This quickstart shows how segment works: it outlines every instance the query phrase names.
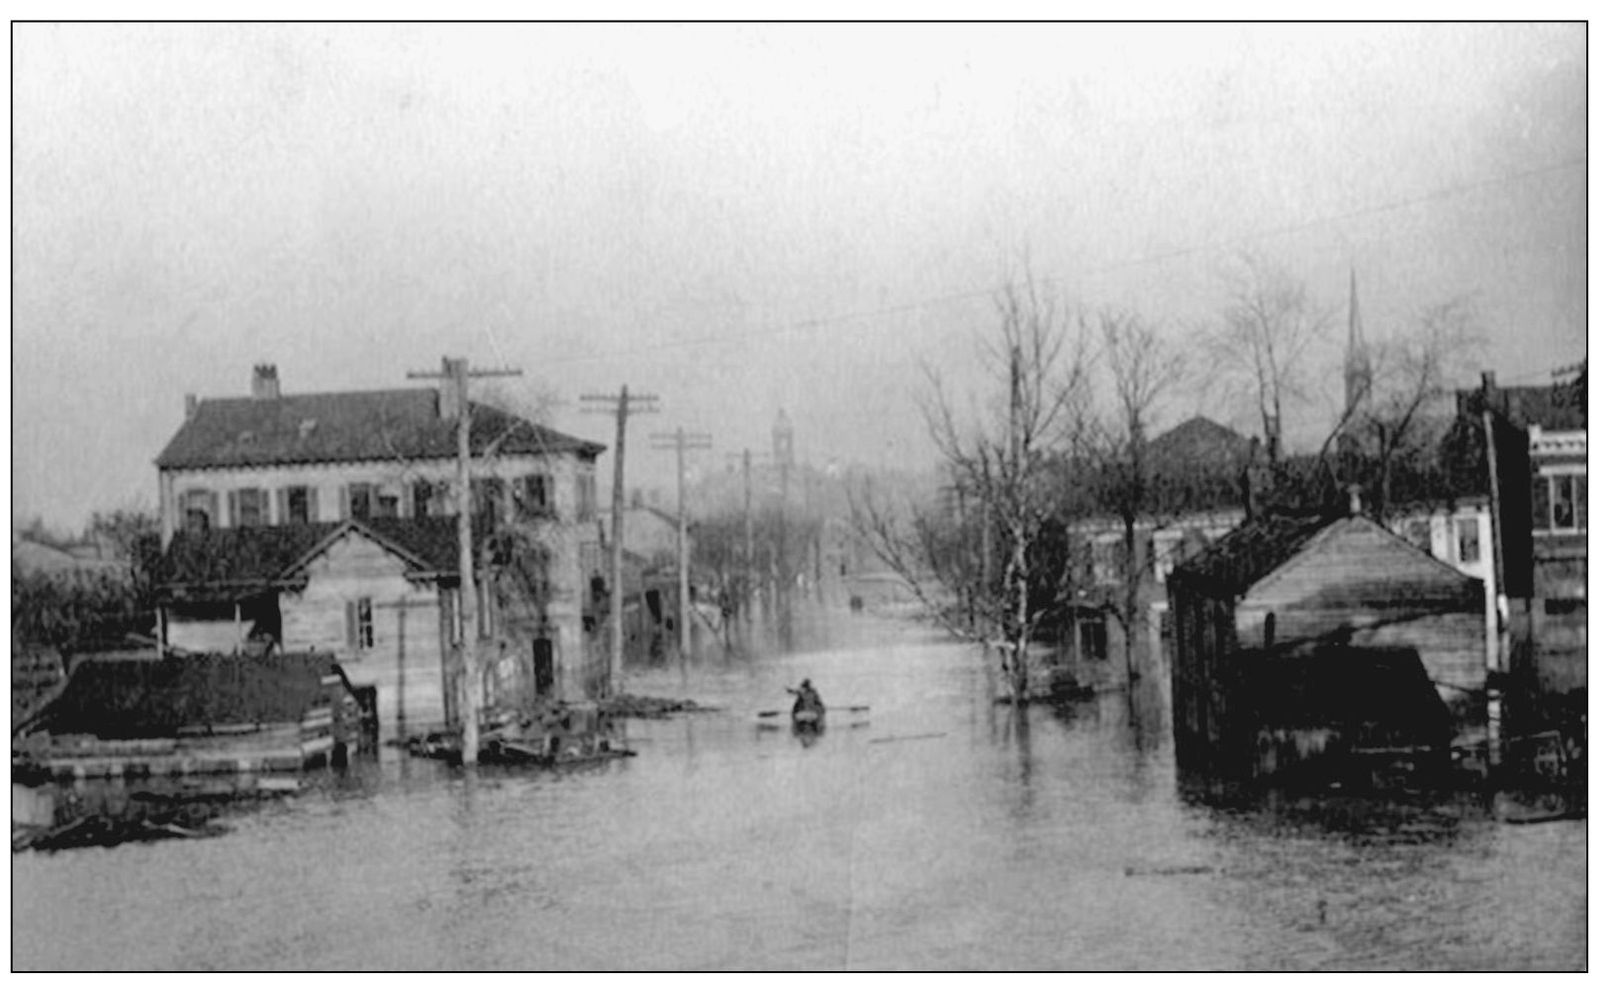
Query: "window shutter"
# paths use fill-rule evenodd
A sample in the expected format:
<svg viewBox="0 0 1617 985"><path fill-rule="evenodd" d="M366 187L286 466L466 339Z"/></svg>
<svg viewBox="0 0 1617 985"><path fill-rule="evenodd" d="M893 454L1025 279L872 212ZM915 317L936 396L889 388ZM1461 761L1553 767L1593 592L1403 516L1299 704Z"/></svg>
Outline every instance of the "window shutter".
<svg viewBox="0 0 1617 985"><path fill-rule="evenodd" d="M346 633L346 644L350 649L357 648L358 640L358 624L356 602L350 601L345 603Z"/></svg>
<svg viewBox="0 0 1617 985"><path fill-rule="evenodd" d="M312 486L306 486L306 503L307 521L311 523L319 522L320 518L318 487Z"/></svg>
<svg viewBox="0 0 1617 985"><path fill-rule="evenodd" d="M339 487L339 519L345 520L350 517L350 499L351 495L349 487L345 484Z"/></svg>
<svg viewBox="0 0 1617 985"><path fill-rule="evenodd" d="M219 499L217 491L208 493L208 510L210 527L217 526L219 515Z"/></svg>
<svg viewBox="0 0 1617 985"><path fill-rule="evenodd" d="M226 497L228 517L228 525L233 528L239 527L240 505L240 494L238 490L229 490Z"/></svg>
<svg viewBox="0 0 1617 985"><path fill-rule="evenodd" d="M290 523L289 510L289 490L287 486L277 489L276 515L275 519L278 524L284 525Z"/></svg>
<svg viewBox="0 0 1617 985"><path fill-rule="evenodd" d="M415 516L414 507L414 483L405 480L402 484L399 499L399 516L403 518L411 518Z"/></svg>

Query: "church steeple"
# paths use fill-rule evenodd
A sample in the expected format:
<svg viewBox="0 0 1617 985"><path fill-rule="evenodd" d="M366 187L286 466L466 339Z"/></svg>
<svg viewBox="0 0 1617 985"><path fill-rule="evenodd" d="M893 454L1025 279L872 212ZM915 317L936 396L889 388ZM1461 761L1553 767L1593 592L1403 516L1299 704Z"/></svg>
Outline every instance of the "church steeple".
<svg viewBox="0 0 1617 985"><path fill-rule="evenodd" d="M1347 349L1344 367L1344 412L1351 410L1362 411L1370 396L1372 382L1369 354L1364 338L1356 287L1356 270L1350 266L1350 288Z"/></svg>

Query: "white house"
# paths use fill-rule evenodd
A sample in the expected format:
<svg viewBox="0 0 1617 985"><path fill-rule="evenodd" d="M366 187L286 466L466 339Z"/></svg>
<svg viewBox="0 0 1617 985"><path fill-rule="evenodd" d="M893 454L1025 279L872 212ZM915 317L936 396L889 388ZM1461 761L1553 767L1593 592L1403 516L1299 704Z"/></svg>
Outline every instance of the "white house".
<svg viewBox="0 0 1617 985"><path fill-rule="evenodd" d="M275 366L257 366L249 398L186 399L186 419L157 460L164 548L162 630L167 647L235 652L270 643L287 650L332 649L356 686L375 687L383 726L429 724L449 717L453 671L443 660L459 582L452 483L456 467L455 403L448 392L434 388L282 395ZM492 656L489 685L544 687L566 701L586 698L595 668L582 621L589 579L600 562L595 520L595 459L604 448L475 401L470 409L478 644Z"/></svg>

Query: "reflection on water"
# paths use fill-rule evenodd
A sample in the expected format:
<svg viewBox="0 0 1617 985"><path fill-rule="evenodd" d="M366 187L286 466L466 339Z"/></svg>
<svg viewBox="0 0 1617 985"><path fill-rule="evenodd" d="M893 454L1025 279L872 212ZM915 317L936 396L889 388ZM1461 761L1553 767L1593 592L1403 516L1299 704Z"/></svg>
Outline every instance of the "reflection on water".
<svg viewBox="0 0 1617 985"><path fill-rule="evenodd" d="M796 652L702 655L687 664L637 669L632 691L697 699L722 711L627 724L638 758L559 773L481 767L475 774L387 753L296 799L273 802L233 818L230 837L13 858L15 968L1220 968L1576 968L1586 960L1586 823L1502 826L1465 801L1392 804L1277 800L1216 808L1179 784L1162 697L1148 689L1064 708L995 706L990 666L976 650L871 619L836 628L796 620ZM826 732L809 744L758 713L790 707L785 688L811 676L829 706L870 704L869 713L832 711Z"/></svg>

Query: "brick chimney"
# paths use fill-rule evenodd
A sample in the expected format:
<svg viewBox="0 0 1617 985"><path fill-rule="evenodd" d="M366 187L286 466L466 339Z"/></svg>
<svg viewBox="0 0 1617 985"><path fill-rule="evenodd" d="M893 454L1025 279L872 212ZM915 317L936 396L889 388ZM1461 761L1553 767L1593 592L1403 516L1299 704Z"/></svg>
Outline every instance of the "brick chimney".
<svg viewBox="0 0 1617 985"><path fill-rule="evenodd" d="M456 420L458 416L457 385L455 373L455 361L448 357L443 357L442 370L438 380L438 396L437 407L439 420L444 421Z"/></svg>
<svg viewBox="0 0 1617 985"><path fill-rule="evenodd" d="M267 364L254 365L251 392L252 398L262 400L273 400L280 398L280 389L277 368L274 364Z"/></svg>
<svg viewBox="0 0 1617 985"><path fill-rule="evenodd" d="M198 396L194 393L186 393L184 400L184 404L185 420L189 421L195 417L198 409Z"/></svg>

